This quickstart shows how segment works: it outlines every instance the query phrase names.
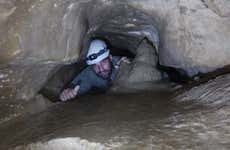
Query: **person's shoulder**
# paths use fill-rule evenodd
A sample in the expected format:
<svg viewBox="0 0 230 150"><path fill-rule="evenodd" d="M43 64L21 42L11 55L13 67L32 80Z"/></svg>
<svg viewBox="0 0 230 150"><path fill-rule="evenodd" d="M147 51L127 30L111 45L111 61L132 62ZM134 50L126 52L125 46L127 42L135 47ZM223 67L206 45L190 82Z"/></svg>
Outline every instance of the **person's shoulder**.
<svg viewBox="0 0 230 150"><path fill-rule="evenodd" d="M112 56L112 61L115 65L122 57L120 56Z"/></svg>
<svg viewBox="0 0 230 150"><path fill-rule="evenodd" d="M92 66L88 66L86 67L82 70L80 74L84 74L84 75L92 73L93 69L92 71Z"/></svg>

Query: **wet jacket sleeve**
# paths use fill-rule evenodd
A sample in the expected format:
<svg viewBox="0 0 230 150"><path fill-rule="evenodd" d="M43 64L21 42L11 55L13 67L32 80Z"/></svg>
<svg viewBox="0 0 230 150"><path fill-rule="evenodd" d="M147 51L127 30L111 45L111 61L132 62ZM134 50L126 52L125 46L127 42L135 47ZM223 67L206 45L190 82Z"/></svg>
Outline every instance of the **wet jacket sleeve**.
<svg viewBox="0 0 230 150"><path fill-rule="evenodd" d="M89 79L90 72L89 69L86 68L86 69L81 72L81 73L77 75L71 83L69 87L72 88L73 88L78 85L80 86L80 88L78 92L78 95L81 95L87 92L92 88L92 84L90 80Z"/></svg>

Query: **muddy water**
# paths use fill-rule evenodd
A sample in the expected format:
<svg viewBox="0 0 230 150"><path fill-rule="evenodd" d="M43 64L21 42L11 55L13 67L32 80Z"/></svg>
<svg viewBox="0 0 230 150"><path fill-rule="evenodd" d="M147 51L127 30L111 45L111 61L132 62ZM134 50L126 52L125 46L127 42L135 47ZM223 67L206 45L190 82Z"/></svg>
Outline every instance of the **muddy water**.
<svg viewBox="0 0 230 150"><path fill-rule="evenodd" d="M38 114L21 117L1 125L0 128L0 149L13 149L18 145L17 149L45 149L49 150L58 149L123 149L125 150L130 149L150 150L153 149L166 150L203 149L215 150L220 149L224 150L230 149L230 115L229 106L223 106L220 108L212 108L200 105L196 103L188 102L181 103L170 100L171 93L167 92L143 92L132 94L117 94L90 96L86 96L74 101L64 103L60 103L51 107L45 111Z"/></svg>

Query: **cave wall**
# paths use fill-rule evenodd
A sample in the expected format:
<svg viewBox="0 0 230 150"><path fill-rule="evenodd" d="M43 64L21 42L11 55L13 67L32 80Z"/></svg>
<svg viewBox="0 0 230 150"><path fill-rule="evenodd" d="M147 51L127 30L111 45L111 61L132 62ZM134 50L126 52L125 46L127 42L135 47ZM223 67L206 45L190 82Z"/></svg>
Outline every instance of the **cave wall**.
<svg viewBox="0 0 230 150"><path fill-rule="evenodd" d="M156 54L156 50L152 45L147 39L143 39L139 45L138 44L136 56L130 63L121 63L120 69L110 91L113 92L119 92L123 93L128 92L134 92L142 90L145 90L153 88L153 86L148 86L151 84L155 84L162 79L162 75L160 71L160 70L157 69L158 58Z"/></svg>
<svg viewBox="0 0 230 150"><path fill-rule="evenodd" d="M44 84L48 78L56 69L60 64L73 62L71 61L78 59L80 50L82 46L83 37L86 32L86 26L82 20L83 18L81 11L84 7L79 2L55 0L46 1L14 0L10 1L4 0L0 2L0 4L2 13L0 19L1 32L0 41L0 56L1 74L0 83L2 86L0 90L1 99L20 99L29 100L35 95Z"/></svg>
<svg viewBox="0 0 230 150"><path fill-rule="evenodd" d="M7 87L10 94L17 95L20 93L19 99L29 99L43 84L55 66L70 63L79 59L81 49L83 48L86 39L91 32L96 32L99 27L103 27L103 24L108 24L107 19L116 17L113 12L105 8L114 8L115 11L118 5L122 6L120 16L125 8L129 9L131 8L143 12L153 18L156 27L160 34L159 54L160 64L183 69L191 76L199 72L206 72L214 70L230 63L230 44L229 40L230 34L230 2L227 0L131 0L119 0L115 1L109 0L51 0L47 1L41 0L0 0L0 65L1 69L0 82L0 96L4 96ZM107 34L111 29L117 29L115 33L122 32L119 36L124 40L122 34L128 33L121 28L107 25L106 27L109 31L100 30ZM125 46L125 42L121 43L118 39L112 39L113 42ZM135 21L131 18L127 18L133 21L126 26L130 28ZM138 20L141 26L148 20L142 22ZM145 35L150 32L137 32ZM35 85L28 81L34 81L37 80ZM134 50L135 46L129 48ZM4 68L14 68L13 70ZM142 15L137 13L133 15ZM133 43L129 43L127 47ZM112 19L109 20L116 21Z"/></svg>
<svg viewBox="0 0 230 150"><path fill-rule="evenodd" d="M221 1L213 0L180 0L158 1L148 0L143 3L137 0L133 1L132 5L138 8L141 8L150 14L154 13L160 18L161 34L161 45L160 58L161 64L174 67L179 68L186 70L189 75L193 75L199 72L207 72L223 66L229 63L229 54L230 43L229 45L230 30L229 26L230 22L230 17L229 13L230 3L228 0L219 0Z"/></svg>

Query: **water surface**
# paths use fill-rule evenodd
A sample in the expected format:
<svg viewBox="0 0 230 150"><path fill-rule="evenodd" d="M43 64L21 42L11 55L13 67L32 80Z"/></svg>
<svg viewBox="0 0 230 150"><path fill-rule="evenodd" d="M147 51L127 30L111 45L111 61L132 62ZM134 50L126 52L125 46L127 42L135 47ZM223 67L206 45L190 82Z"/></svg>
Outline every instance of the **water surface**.
<svg viewBox="0 0 230 150"><path fill-rule="evenodd" d="M5 138L0 141L0 149L6 149L13 148L20 145L26 145L32 143L35 145L40 142L45 146L47 141L56 139L75 138L86 139L89 143L100 143L106 149L158 149L162 150L181 149L229 149L230 137L230 129L229 110L227 106L220 109L208 108L199 104L190 102L177 103L171 100L169 92L161 92L146 92L127 94L93 95L89 96L85 96L77 100L65 103L60 103L51 107L45 111L38 114L21 117L4 124L0 125L0 135ZM30 145L30 149L37 149L34 147ZM53 146L55 150L55 144Z"/></svg>

